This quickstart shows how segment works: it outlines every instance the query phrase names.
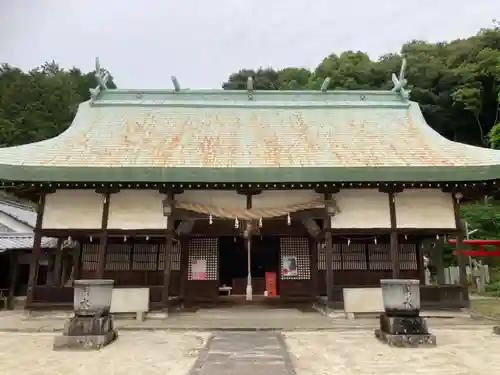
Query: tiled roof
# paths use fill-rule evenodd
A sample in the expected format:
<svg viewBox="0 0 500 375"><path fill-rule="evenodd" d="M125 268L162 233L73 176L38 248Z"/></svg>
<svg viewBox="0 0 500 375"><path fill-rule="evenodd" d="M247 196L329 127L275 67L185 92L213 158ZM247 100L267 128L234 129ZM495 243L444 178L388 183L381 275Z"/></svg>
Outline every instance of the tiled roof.
<svg viewBox="0 0 500 375"><path fill-rule="evenodd" d="M16 232L11 228L1 223L0 224L0 252L12 249L29 249L33 247L34 235L32 232L28 233L22 233ZM32 207L2 198L0 198L0 211L14 219L34 229L36 222L36 213ZM57 239L53 238L42 237L42 248L55 248L57 245Z"/></svg>
<svg viewBox="0 0 500 375"><path fill-rule="evenodd" d="M19 233L0 233L0 253L7 250L24 249L29 249L33 248L34 235L27 233L23 234ZM57 248L57 239L53 238L42 237L42 248Z"/></svg>
<svg viewBox="0 0 500 375"><path fill-rule="evenodd" d="M58 137L41 142L0 150L0 166L0 180L104 182L126 181L155 182L287 182L386 181L447 181L480 180L500 178L500 152L452 142L442 137L427 125L417 104L403 100L394 92L254 92L250 101L246 92L210 91L147 91L107 90L94 102L82 103L71 127Z"/></svg>
<svg viewBox="0 0 500 375"><path fill-rule="evenodd" d="M2 233L13 232L14 232L14 230L7 226L1 223L0 224L0 236Z"/></svg>
<svg viewBox="0 0 500 375"><path fill-rule="evenodd" d="M0 211L22 223L34 228L36 224L36 218L37 214L32 207L19 204L11 201L5 200L0 199Z"/></svg>

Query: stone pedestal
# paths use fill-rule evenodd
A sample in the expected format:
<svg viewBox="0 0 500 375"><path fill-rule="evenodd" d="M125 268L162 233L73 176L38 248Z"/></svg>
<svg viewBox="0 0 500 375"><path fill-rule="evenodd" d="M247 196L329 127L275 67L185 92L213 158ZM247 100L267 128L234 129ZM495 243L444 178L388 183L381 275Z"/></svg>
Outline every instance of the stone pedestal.
<svg viewBox="0 0 500 375"><path fill-rule="evenodd" d="M57 350L64 349L81 349L94 350L99 349L107 345L117 338L117 333L114 328L112 318L109 313L111 304L111 298L113 286L113 280L77 280L74 286L74 305L75 315L65 324L63 335L55 338L53 349Z"/></svg>
<svg viewBox="0 0 500 375"><path fill-rule="evenodd" d="M63 335L55 337L53 349L57 350L64 349L78 349L97 350L107 345L117 338L117 333L114 329L112 318L110 315L100 316L84 316L74 315L65 325Z"/></svg>
<svg viewBox="0 0 500 375"><path fill-rule="evenodd" d="M436 346L436 337L428 332L427 324L425 318L419 316L420 312L420 299L419 280L401 280L381 280L383 298L385 313L380 316L380 328L375 330L375 336L383 342L391 346L405 347Z"/></svg>
<svg viewBox="0 0 500 375"><path fill-rule="evenodd" d="M375 330L375 336L383 342L391 346L402 347L436 346L436 337L428 332L426 319L419 316L415 317L410 317L406 316L402 317L389 316L384 314L380 316L380 328Z"/></svg>

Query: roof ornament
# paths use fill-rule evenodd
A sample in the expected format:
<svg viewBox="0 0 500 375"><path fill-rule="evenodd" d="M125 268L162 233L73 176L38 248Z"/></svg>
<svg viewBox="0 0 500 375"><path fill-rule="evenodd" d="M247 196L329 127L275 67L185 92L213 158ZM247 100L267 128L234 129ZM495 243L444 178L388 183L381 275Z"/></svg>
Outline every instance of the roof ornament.
<svg viewBox="0 0 500 375"><path fill-rule="evenodd" d="M93 89L89 89L91 97L91 100L95 100L100 92L102 91L100 90L107 90L107 83L110 77L108 72L100 67L99 57L96 57L95 62L95 77L97 81L98 85L97 87Z"/></svg>
<svg viewBox="0 0 500 375"><path fill-rule="evenodd" d="M177 92L179 92L181 89L180 85L176 77L175 76L171 76L171 80L174 87L174 91Z"/></svg>
<svg viewBox="0 0 500 375"><path fill-rule="evenodd" d="M409 97L409 93L405 88L407 81L405 78L406 65L407 65L406 57L403 57L400 73L398 78L394 72L392 75L392 81L394 85L392 89L393 92L398 92L403 100L407 100Z"/></svg>
<svg viewBox="0 0 500 375"><path fill-rule="evenodd" d="M321 86L321 91L323 92L327 92L329 84L330 84L331 79L330 77L326 77Z"/></svg>
<svg viewBox="0 0 500 375"><path fill-rule="evenodd" d="M253 92L254 92L253 79L252 77L248 77L247 80L247 88L248 100L252 100L254 99Z"/></svg>

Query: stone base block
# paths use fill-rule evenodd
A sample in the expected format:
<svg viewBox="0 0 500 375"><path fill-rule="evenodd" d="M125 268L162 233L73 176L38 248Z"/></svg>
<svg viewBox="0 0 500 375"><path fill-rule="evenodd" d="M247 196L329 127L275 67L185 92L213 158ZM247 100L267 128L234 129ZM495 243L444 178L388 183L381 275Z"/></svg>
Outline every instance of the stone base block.
<svg viewBox="0 0 500 375"><path fill-rule="evenodd" d="M117 338L117 334L114 329L112 317L109 315L84 316L76 315L68 320L64 328L62 336L55 337L53 349L57 350L64 349L76 349L97 350L107 345Z"/></svg>
<svg viewBox="0 0 500 375"><path fill-rule="evenodd" d="M77 336L56 336L54 341L53 348L55 350L98 350L114 341L118 336L116 331L112 331L105 334L99 335Z"/></svg>
<svg viewBox="0 0 500 375"><path fill-rule="evenodd" d="M407 348L424 347L436 347L436 337L431 334L391 334L383 332L379 329L375 329L375 335L380 341L389 345L390 346Z"/></svg>
<svg viewBox="0 0 500 375"><path fill-rule="evenodd" d="M395 335L403 334L404 335L424 335L429 334L426 319L419 316L415 317L399 316L398 317L384 314L380 316L380 330L385 333Z"/></svg>
<svg viewBox="0 0 500 375"><path fill-rule="evenodd" d="M383 342L391 346L400 347L436 346L436 337L428 332L426 319L419 316L415 317L401 316L392 316L384 314L380 316L380 329L375 330L375 336Z"/></svg>
<svg viewBox="0 0 500 375"><path fill-rule="evenodd" d="M493 333L498 334L496 335L500 335L500 326L494 326L493 329Z"/></svg>

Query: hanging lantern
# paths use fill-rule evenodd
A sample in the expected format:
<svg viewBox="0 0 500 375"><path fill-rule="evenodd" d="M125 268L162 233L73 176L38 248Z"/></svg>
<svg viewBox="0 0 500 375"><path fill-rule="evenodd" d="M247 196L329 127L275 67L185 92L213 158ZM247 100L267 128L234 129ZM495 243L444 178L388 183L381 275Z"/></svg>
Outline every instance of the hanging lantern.
<svg viewBox="0 0 500 375"><path fill-rule="evenodd" d="M146 236L146 241L149 241L149 236Z"/></svg>
<svg viewBox="0 0 500 375"><path fill-rule="evenodd" d="M263 221L261 217L259 220L259 225L258 223L260 229L261 227L262 229L263 223Z"/></svg>
<svg viewBox="0 0 500 375"><path fill-rule="evenodd" d="M377 244L377 239L375 236L374 240L374 244Z"/></svg>
<svg viewBox="0 0 500 375"><path fill-rule="evenodd" d="M408 238L406 233L404 237L405 237L405 240L409 239Z"/></svg>
<svg viewBox="0 0 500 375"><path fill-rule="evenodd" d="M237 217L235 220L234 226L237 230L239 227L239 221Z"/></svg>
<svg viewBox="0 0 500 375"><path fill-rule="evenodd" d="M289 212L287 215L287 223L290 227L291 223L291 217Z"/></svg>
<svg viewBox="0 0 500 375"><path fill-rule="evenodd" d="M89 239L92 244L93 241L93 237L91 236L90 235Z"/></svg>
<svg viewBox="0 0 500 375"><path fill-rule="evenodd" d="M213 224L213 218L211 213L209 216L209 223L210 225Z"/></svg>
<svg viewBox="0 0 500 375"><path fill-rule="evenodd" d="M436 234L436 239L439 240L440 238L439 234Z"/></svg>
<svg viewBox="0 0 500 375"><path fill-rule="evenodd" d="M350 246L351 241L352 240L348 239L347 244L347 246Z"/></svg>
<svg viewBox="0 0 500 375"><path fill-rule="evenodd" d="M124 236L124 242L127 242L127 236Z"/></svg>

